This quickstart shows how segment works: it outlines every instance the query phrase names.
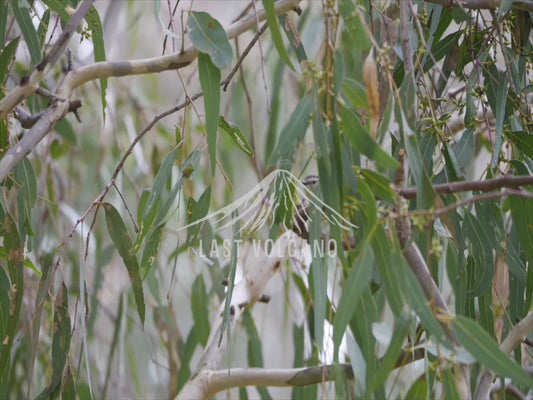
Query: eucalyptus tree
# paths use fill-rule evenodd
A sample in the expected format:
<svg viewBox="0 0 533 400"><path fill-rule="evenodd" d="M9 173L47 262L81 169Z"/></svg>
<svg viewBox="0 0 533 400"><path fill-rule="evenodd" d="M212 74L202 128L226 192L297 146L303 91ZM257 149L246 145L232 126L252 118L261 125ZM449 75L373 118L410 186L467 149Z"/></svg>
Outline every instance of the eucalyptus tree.
<svg viewBox="0 0 533 400"><path fill-rule="evenodd" d="M499 392L522 399L533 390L531 352L533 273L532 123L531 1L354 0L231 2L99 2L92 0L10 0L0 4L0 389L0 397L151 397L206 398L228 390L233 397L486 398Z"/></svg>

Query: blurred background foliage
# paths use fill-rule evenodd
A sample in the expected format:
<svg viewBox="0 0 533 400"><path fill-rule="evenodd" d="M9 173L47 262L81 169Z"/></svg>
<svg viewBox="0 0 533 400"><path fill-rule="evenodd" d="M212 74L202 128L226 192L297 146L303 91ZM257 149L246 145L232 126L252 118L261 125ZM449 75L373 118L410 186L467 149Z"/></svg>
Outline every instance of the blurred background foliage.
<svg viewBox="0 0 533 400"><path fill-rule="evenodd" d="M231 397L292 398L344 397L361 398L458 397L457 366L466 365L470 375L468 389L474 395L485 367L497 373L493 392L531 391L531 334L507 356L498 347L518 322L529 315L533 290L533 200L530 186L495 182L495 177L532 175L531 12L504 0L494 9L447 8L430 1L302 1L296 11L276 17L273 2L159 1L96 1L69 43L69 49L40 84L40 89L0 121L0 157L29 131L20 113L36 115L48 107L67 72L95 62L149 58L175 53L192 43L202 54L187 67L159 73L91 80L73 93L83 107L63 118L0 185L0 397L158 398L174 396L190 378L206 345L212 323L227 292L222 283L231 273L229 259L209 256L208 242L227 239L208 222L178 233L178 228L238 199L276 167L286 169L301 179L312 173L321 177L317 196L358 227L346 233L333 224L326 230L340 245L348 240L357 244L334 259L314 259L309 269L289 259L267 287L271 303L250 308L231 337L230 366L285 368L349 362L356 379L338 373L334 382L291 388L244 388L232 390ZM37 66L79 4L76 0L11 0L0 3L0 100ZM415 243L451 313L439 308L423 288L403 249ZM269 11L264 34L260 24L230 41L222 29L264 7ZM240 59L242 63L225 85L220 85ZM279 228L258 235L277 237ZM205 96L179 107L202 91ZM321 233L324 226L312 226L312 234ZM468 186L469 182L485 182L487 186Z"/></svg>

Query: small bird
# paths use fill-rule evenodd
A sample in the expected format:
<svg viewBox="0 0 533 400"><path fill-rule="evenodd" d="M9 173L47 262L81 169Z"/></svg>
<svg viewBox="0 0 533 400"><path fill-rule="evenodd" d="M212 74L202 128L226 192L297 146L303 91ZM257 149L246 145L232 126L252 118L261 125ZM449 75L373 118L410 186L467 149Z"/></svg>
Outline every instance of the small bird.
<svg viewBox="0 0 533 400"><path fill-rule="evenodd" d="M292 230L305 240L309 241L309 230L308 223L309 215L310 203L307 198L303 198L301 203L297 205L296 211L293 217L293 225ZM318 175L308 175L301 181L308 189L312 190L319 186L319 179Z"/></svg>
<svg viewBox="0 0 533 400"><path fill-rule="evenodd" d="M302 180L302 184L306 186L311 189L315 189L318 185L319 183L319 179L318 175L309 175Z"/></svg>

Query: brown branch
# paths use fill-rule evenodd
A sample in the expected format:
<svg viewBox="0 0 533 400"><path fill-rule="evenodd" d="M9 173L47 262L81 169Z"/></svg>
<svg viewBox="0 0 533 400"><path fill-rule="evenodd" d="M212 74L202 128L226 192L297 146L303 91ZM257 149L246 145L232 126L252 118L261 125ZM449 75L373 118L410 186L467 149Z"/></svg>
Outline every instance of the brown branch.
<svg viewBox="0 0 533 400"><path fill-rule="evenodd" d="M433 186L433 189L439 194L448 194L460 192L471 191L487 192L503 188L517 188L521 186L533 184L533 176L504 176L492 179L476 181L452 182L454 183L438 184ZM403 197L409 199L416 199L417 189L413 187L408 188L400 188L396 189L396 192Z"/></svg>
<svg viewBox="0 0 533 400"><path fill-rule="evenodd" d="M450 205L433 210L417 210L409 211L407 214L411 216L414 215L427 215L435 217L438 217L447 213L455 209L474 203L481 201L504 197L511 196L517 196L519 197L533 199L533 193L528 192L523 190L514 190L505 190L501 192L497 192L485 193L454 203Z"/></svg>
<svg viewBox="0 0 533 400"><path fill-rule="evenodd" d="M496 9L501 6L502 0L425 0L426 2L441 5L447 7L457 7L476 10L483 9ZM512 5L512 7L517 9L529 11L533 11L533 1L527 0L515 0Z"/></svg>

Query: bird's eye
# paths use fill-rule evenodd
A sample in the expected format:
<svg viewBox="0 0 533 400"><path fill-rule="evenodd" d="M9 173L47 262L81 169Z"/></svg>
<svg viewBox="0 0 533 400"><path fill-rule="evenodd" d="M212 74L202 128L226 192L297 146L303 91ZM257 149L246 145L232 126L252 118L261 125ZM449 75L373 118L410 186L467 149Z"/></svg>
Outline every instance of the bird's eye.
<svg viewBox="0 0 533 400"><path fill-rule="evenodd" d="M306 177L305 177L302 182L305 185L312 188L316 187L319 183L319 177L316 175L310 175Z"/></svg>

